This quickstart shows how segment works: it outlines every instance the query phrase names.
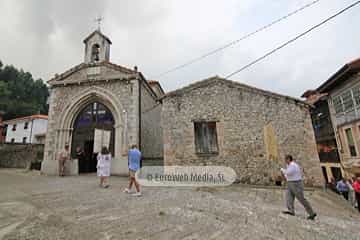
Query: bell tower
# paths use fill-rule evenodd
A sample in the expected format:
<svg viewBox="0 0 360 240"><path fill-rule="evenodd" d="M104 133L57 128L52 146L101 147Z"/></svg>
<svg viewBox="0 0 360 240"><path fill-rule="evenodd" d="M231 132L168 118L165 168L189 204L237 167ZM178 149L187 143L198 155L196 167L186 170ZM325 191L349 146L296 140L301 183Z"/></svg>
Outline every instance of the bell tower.
<svg viewBox="0 0 360 240"><path fill-rule="evenodd" d="M103 34L101 33L100 29L97 29L86 38L84 39L85 49L85 55L84 62L87 63L93 63L105 61L109 61L110 57L110 45L112 44L109 38Z"/></svg>

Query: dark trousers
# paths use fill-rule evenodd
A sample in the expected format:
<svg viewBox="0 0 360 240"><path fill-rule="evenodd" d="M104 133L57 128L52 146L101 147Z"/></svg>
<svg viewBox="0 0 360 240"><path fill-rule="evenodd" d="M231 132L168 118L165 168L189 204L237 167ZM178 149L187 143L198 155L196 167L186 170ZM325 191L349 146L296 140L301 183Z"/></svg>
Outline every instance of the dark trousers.
<svg viewBox="0 0 360 240"><path fill-rule="evenodd" d="M349 198L349 192L341 192L341 194L347 201Z"/></svg>
<svg viewBox="0 0 360 240"><path fill-rule="evenodd" d="M290 212L294 214L295 214L294 203L295 197L302 204L309 215L311 215L315 214L310 204L304 196L304 191L303 182L301 181L290 181L288 182L286 198L287 202L287 207L289 211Z"/></svg>
<svg viewBox="0 0 360 240"><path fill-rule="evenodd" d="M360 211L360 192L355 192L355 194L357 202L359 213Z"/></svg>

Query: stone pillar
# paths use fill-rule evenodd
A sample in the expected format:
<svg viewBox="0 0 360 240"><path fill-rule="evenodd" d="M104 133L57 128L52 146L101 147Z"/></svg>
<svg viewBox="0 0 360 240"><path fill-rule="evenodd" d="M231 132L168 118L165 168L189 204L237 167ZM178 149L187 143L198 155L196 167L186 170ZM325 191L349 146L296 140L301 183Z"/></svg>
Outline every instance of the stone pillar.
<svg viewBox="0 0 360 240"><path fill-rule="evenodd" d="M124 141L123 137L125 132L124 129L123 125L118 124L114 126L115 130L115 147L113 159L111 165L111 174L118 175L124 175L128 174L128 169L127 156L124 156L123 153L124 145Z"/></svg>

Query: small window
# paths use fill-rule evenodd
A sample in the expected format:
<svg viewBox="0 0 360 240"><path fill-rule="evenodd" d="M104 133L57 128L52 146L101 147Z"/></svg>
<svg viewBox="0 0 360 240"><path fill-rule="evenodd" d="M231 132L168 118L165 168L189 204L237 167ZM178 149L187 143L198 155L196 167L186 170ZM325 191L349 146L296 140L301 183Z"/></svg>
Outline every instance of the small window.
<svg viewBox="0 0 360 240"><path fill-rule="evenodd" d="M12 131L16 131L17 124L13 124Z"/></svg>
<svg viewBox="0 0 360 240"><path fill-rule="evenodd" d="M333 103L336 114L341 113L344 111L343 108L342 101L340 97L341 96L338 96L333 98Z"/></svg>
<svg viewBox="0 0 360 240"><path fill-rule="evenodd" d="M24 125L24 129L28 129L28 126L29 122L25 122Z"/></svg>
<svg viewBox="0 0 360 240"><path fill-rule="evenodd" d="M23 137L22 143L26 143L27 141L27 137Z"/></svg>
<svg viewBox="0 0 360 240"><path fill-rule="evenodd" d="M216 122L194 122L195 139L195 143L196 153L201 154L214 154L218 153L218 143L217 139Z"/></svg>
<svg viewBox="0 0 360 240"><path fill-rule="evenodd" d="M349 147L350 154L352 157L357 155L356 150L355 144L353 138L351 128L349 128L345 130L346 135L348 143L348 147Z"/></svg>
<svg viewBox="0 0 360 240"><path fill-rule="evenodd" d="M358 87L360 86L356 87L352 90L353 92L353 96L355 100L356 105L359 106L360 104L360 87Z"/></svg>
<svg viewBox="0 0 360 240"><path fill-rule="evenodd" d="M11 140L11 143L14 143L15 141L15 139L13 137Z"/></svg>
<svg viewBox="0 0 360 240"><path fill-rule="evenodd" d="M344 108L345 111L349 111L349 110L353 109L354 105L354 104L353 100L352 95L350 90L342 94L342 96Z"/></svg>

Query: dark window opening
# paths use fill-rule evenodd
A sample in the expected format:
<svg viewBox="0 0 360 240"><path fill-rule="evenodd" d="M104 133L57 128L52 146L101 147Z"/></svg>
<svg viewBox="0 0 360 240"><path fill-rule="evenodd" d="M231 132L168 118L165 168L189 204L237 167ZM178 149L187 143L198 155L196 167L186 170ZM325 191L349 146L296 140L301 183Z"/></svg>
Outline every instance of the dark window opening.
<svg viewBox="0 0 360 240"><path fill-rule="evenodd" d="M342 175L341 170L339 167L331 167L331 170L333 177L336 181L340 181L342 179Z"/></svg>
<svg viewBox="0 0 360 240"><path fill-rule="evenodd" d="M24 129L28 129L28 124L30 123L26 122L25 121L24 128Z"/></svg>
<svg viewBox="0 0 360 240"><path fill-rule="evenodd" d="M345 130L346 135L348 143L349 151L350 151L350 155L353 157L357 155L355 144L354 142L352 133L351 128L349 128Z"/></svg>
<svg viewBox="0 0 360 240"><path fill-rule="evenodd" d="M218 144L216 126L216 122L194 122L195 139L195 143L196 153L201 154L214 154L218 153Z"/></svg>
<svg viewBox="0 0 360 240"><path fill-rule="evenodd" d="M16 131L16 129L17 125L15 123L12 128L12 131Z"/></svg>

